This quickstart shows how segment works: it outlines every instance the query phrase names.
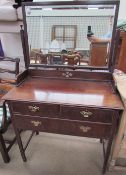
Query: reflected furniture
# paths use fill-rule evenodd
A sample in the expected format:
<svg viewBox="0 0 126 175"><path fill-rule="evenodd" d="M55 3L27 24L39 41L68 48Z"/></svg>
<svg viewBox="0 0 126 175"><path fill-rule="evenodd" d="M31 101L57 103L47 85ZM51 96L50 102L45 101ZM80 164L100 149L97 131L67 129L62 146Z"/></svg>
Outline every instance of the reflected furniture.
<svg viewBox="0 0 126 175"><path fill-rule="evenodd" d="M74 53L74 52L70 54L69 53L65 54L60 52L50 52L46 54L42 54L44 53L39 49L32 49L30 53L31 64L33 61L33 63L38 64L46 64L44 65L51 64L49 65L57 64L61 65L65 64L70 65L80 65L81 60L82 56L78 53Z"/></svg>
<svg viewBox="0 0 126 175"><path fill-rule="evenodd" d="M0 151L2 155L4 162L7 163L10 161L10 158L8 153L16 140L16 137L15 137L11 140L5 140L3 136L3 135L7 130L11 122L11 117L8 106L2 98L7 92L13 88L16 81L12 79L1 79L1 76L0 78ZM9 63L14 62L15 64L14 71L10 70L12 71L2 68L0 68L0 75L1 73L5 73L7 72L12 73L16 75L19 73L19 59L3 58L2 57L2 62L4 61L8 63L6 64L11 64ZM6 145L7 143L8 145L8 146Z"/></svg>
<svg viewBox="0 0 126 175"><path fill-rule="evenodd" d="M77 53L72 53L74 54L63 54L62 56L64 64L67 63L69 65L80 65L81 57L81 55Z"/></svg>
<svg viewBox="0 0 126 175"><path fill-rule="evenodd" d="M30 52L30 59L32 64L32 62L36 64L38 63L39 64L47 64L48 62L48 55L46 54L42 54L44 53L40 50L42 49L32 49Z"/></svg>
<svg viewBox="0 0 126 175"><path fill-rule="evenodd" d="M92 42L90 45L90 52L89 65L92 66L107 66L108 62L109 54L109 48L110 50L109 44L110 46L109 42Z"/></svg>
<svg viewBox="0 0 126 175"><path fill-rule="evenodd" d="M72 53L64 53L60 52L62 53L58 52L60 53L56 52L58 53L54 52L55 53L51 52L47 54L49 59L49 62L47 63L54 65L52 64L67 65L80 65L81 57L82 56L78 53L70 52Z"/></svg>
<svg viewBox="0 0 126 175"><path fill-rule="evenodd" d="M63 60L62 53L60 52L48 52L47 56L48 58L48 64L52 65L57 64L58 65L62 65L63 64Z"/></svg>
<svg viewBox="0 0 126 175"><path fill-rule="evenodd" d="M87 66L87 67L75 65L57 65L53 64L49 65L43 64L34 64L30 63L28 39L26 15L25 9L29 6L37 6L52 7L54 4L54 10L56 6L67 9L67 11L81 6L94 4L95 1L85 1L56 2L32 3L23 4L24 22L24 31L22 31L22 35L25 45L24 49L26 66L26 70L17 76L17 86L15 87L4 96L5 103L8 104L12 117L12 121L21 155L24 162L28 161L27 160L25 153L26 148L29 143L29 140L24 148L20 135L20 130L32 130L32 131L71 135L72 136L79 136L93 138L100 138L103 142L103 150L104 156L103 169L103 173L107 171L112 144L118 129L118 124L120 120L123 109L123 105L116 89L112 73L114 68L113 61L113 51L115 36L115 30L117 15L119 4L118 0L110 1L112 0L104 1L97 1L97 5L111 5L115 11L115 18L113 31L112 44L110 51L108 67ZM106 147L103 140L107 140L107 147ZM69 63L69 58L66 59Z"/></svg>

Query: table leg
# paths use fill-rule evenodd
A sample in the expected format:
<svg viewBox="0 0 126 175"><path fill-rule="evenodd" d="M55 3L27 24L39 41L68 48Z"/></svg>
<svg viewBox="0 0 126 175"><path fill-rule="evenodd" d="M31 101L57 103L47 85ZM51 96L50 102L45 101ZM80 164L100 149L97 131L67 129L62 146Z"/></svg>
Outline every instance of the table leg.
<svg viewBox="0 0 126 175"><path fill-rule="evenodd" d="M105 174L107 169L108 162L111 150L112 140L114 139L110 139L108 143L106 152L103 166L103 174Z"/></svg>
<svg viewBox="0 0 126 175"><path fill-rule="evenodd" d="M109 159L111 151L111 148L114 136L115 136L115 132L117 128L117 114L115 114L115 117L113 113L112 120L112 127L109 140L108 143L106 151L105 156L103 167L103 174L105 174L107 169Z"/></svg>
<svg viewBox="0 0 126 175"><path fill-rule="evenodd" d="M36 135L39 135L39 131L36 131Z"/></svg>
<svg viewBox="0 0 126 175"><path fill-rule="evenodd" d="M23 147L23 146L20 134L20 130L14 127L15 132L17 141L21 155L24 162L26 162L27 161L24 148Z"/></svg>

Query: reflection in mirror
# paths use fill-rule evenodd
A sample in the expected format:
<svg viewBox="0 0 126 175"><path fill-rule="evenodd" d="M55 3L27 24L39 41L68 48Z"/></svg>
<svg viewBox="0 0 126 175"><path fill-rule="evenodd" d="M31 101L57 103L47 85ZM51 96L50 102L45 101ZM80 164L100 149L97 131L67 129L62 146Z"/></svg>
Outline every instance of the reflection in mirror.
<svg viewBox="0 0 126 175"><path fill-rule="evenodd" d="M40 6L25 6L28 38L29 49L30 63L33 64L59 65L67 65L90 66L108 66L109 55L110 51L111 41L115 11L115 7L111 5L107 5L103 6L99 5L95 6L90 5L76 6L71 6L66 5L62 6L50 6L46 7Z"/></svg>

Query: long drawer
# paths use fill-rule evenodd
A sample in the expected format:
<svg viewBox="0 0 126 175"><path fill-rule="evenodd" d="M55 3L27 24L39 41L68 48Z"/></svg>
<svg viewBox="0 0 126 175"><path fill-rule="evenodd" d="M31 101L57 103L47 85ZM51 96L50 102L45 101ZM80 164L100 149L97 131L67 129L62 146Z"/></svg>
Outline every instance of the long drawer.
<svg viewBox="0 0 126 175"><path fill-rule="evenodd" d="M112 121L112 112L113 112L112 110L92 108L88 107L81 107L69 106L61 105L60 108L60 118L77 120L88 121L96 122L111 123Z"/></svg>
<svg viewBox="0 0 126 175"><path fill-rule="evenodd" d="M29 102L31 103L27 102L22 102L18 103L20 102L16 103L18 102L14 102L13 101L12 106L13 113L18 113L24 115L36 116L47 117L57 117L59 114L60 106L55 104L39 103Z"/></svg>
<svg viewBox="0 0 126 175"><path fill-rule="evenodd" d="M111 128L111 124L99 123L93 122L75 121L65 119L49 118L45 118L30 116L28 116L14 115L12 119L13 119L13 123L17 126L15 127L22 129L40 131L53 133L70 135L79 136L89 137L96 138L106 138L109 136Z"/></svg>

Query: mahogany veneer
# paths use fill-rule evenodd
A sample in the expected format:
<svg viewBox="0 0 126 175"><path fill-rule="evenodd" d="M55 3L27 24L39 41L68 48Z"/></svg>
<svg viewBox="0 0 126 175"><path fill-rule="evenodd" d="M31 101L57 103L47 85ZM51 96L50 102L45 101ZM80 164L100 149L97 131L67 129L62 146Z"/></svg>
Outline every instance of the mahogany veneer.
<svg viewBox="0 0 126 175"><path fill-rule="evenodd" d="M103 173L105 173L107 166L113 138L117 129L117 124L119 120L120 115L123 109L122 103L118 95L115 91L115 88L113 84L113 79L111 73L105 73L101 72L100 75L96 73L82 71L48 70L41 70L37 71L28 69L24 72L18 76L18 86L13 88L4 98L9 105L11 111L12 117L12 121L14 126L17 139L23 160L26 161L26 157L19 132L21 129L25 130L29 130L47 132L60 134L64 134L87 137L97 138L104 139L109 139L107 149L105 153L105 158L103 166Z"/></svg>

